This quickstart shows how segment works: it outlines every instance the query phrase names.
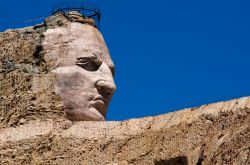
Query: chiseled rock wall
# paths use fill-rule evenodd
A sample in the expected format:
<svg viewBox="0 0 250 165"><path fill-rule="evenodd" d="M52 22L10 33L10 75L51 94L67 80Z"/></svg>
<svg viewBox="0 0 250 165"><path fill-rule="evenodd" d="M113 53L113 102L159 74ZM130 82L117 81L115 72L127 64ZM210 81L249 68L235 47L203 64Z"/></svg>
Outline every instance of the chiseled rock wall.
<svg viewBox="0 0 250 165"><path fill-rule="evenodd" d="M246 165L250 164L250 97L243 98L184 110L159 116L136 119L120 122L72 122L65 119L60 98L54 91L54 74L48 71L51 67L46 61L42 44L44 40L44 32L48 29L64 26L68 26L71 22L62 15L55 15L46 19L44 24L26 28L6 31L0 34L0 165L31 164L64 165L86 164L115 165L125 164L146 165L179 164L184 165L234 164Z"/></svg>
<svg viewBox="0 0 250 165"><path fill-rule="evenodd" d="M80 13L72 12L68 13L58 13L45 19L44 23L32 27L10 30L0 33L0 128L14 127L25 124L38 119L62 119L66 117L72 120L105 120L108 104L116 88L113 80L114 66L101 33L94 26L94 20L82 17ZM92 106L89 106L91 101Z"/></svg>
<svg viewBox="0 0 250 165"><path fill-rule="evenodd" d="M44 24L39 25L32 27L28 27L21 29L10 30L0 33L0 106L0 128L7 127L12 127L27 123L28 121L45 118L58 118L64 114L60 111L61 107L60 97L54 94L54 75L48 71L49 68L44 58L42 44L44 38L43 34L48 28L52 26L55 15L47 19Z"/></svg>
<svg viewBox="0 0 250 165"><path fill-rule="evenodd" d="M60 96L56 93L55 86L56 74L51 71L54 66L52 66L53 60L58 58L55 53L59 54L63 52L68 52L62 47L66 47L66 43L76 42L80 41L75 41L76 36L82 35L81 42L91 45L96 45L97 49L101 49L100 46L104 42L100 32L90 25L92 25L89 19L82 18L77 19L78 16L60 14L56 14L47 18L42 25L40 24L33 27L28 27L20 29L11 29L4 32L0 33L0 128L13 127L29 123L31 121L41 119L55 119L64 118L63 104ZM97 40L89 34L92 30L99 40ZM87 50L84 50L86 54L91 53ZM70 17L74 17L74 21L68 18ZM109 52L106 49L103 54ZM58 39L56 40L52 40L53 37ZM78 28L73 29L75 26L80 27ZM82 34L84 30L86 33ZM61 36L66 33L64 37Z"/></svg>
<svg viewBox="0 0 250 165"><path fill-rule="evenodd" d="M30 122L30 123L11 128L0 129L0 164L86 164L134 164L143 165L152 164L158 165L165 164L189 164L193 165L210 164L235 164L245 165L250 164L250 97L246 97L240 99L212 104L194 108L186 109L160 116L137 119L133 119L121 122L78 122L74 123L66 120L39 120Z"/></svg>

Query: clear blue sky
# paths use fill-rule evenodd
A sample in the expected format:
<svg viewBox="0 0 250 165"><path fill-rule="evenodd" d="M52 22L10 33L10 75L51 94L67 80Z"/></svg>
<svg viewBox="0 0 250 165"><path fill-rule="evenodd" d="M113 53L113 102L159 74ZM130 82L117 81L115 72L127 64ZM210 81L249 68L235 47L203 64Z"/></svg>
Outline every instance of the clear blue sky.
<svg viewBox="0 0 250 165"><path fill-rule="evenodd" d="M108 114L108 120L118 120L163 114L172 111L188 107L192 107L201 105L250 95L250 9L250 0L239 0L235 1L229 0L156 0L152 1L148 0L91 0L101 8L102 12L101 30L109 47L114 62L116 66L116 74L115 79L117 86L117 91L113 98ZM9 27L14 27L11 23L17 24L38 16L47 16L54 5L66 1L58 0L25 0L19 1L7 0L2 0L0 10L0 31Z"/></svg>

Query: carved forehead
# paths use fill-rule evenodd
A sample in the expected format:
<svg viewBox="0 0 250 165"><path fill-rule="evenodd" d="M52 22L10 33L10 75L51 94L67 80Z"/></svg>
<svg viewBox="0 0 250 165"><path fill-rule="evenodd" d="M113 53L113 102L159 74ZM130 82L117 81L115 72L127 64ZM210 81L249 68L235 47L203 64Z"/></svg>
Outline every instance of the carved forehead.
<svg viewBox="0 0 250 165"><path fill-rule="evenodd" d="M113 65L108 49L100 32L95 28L89 25L85 24L75 23L71 23L67 28L63 27L59 27L54 29L48 29L44 34L45 38L43 44L45 52L45 58L53 60L53 59L57 60L59 59L64 60L62 59L68 60L68 62L80 57L95 57L105 62L109 65Z"/></svg>

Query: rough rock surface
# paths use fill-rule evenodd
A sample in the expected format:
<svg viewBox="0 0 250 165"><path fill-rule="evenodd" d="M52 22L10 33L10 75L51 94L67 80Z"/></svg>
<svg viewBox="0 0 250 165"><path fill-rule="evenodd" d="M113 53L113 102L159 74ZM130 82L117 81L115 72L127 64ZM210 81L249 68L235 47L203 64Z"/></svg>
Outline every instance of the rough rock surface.
<svg viewBox="0 0 250 165"><path fill-rule="evenodd" d="M140 164L144 165L178 164L192 164L196 165L207 164L235 164L246 165L250 163L250 97L203 106L196 108L186 109L164 115L139 119L134 119L121 122L78 122L74 123L66 120L54 120L34 121L30 123L13 128L0 129L0 164Z"/></svg>
<svg viewBox="0 0 250 165"><path fill-rule="evenodd" d="M55 69L53 63L57 59L57 64L63 63L59 55L62 56L80 54L87 55L93 53L91 51L95 50L96 57L100 54L106 57L106 61L110 58L101 33L90 23L90 19L84 18L79 15L70 13L66 14L58 13L47 18L44 23L31 27L20 29L8 30L0 34L0 119L0 128L17 126L22 124L26 124L30 121L41 119L62 119L66 117L63 108L63 104L62 97L57 93L55 87L57 74L51 70ZM77 48L77 51L74 51L73 45ZM113 63L109 60L110 66ZM102 119L105 115L103 111ZM74 43L78 41L77 45ZM86 84L87 80L84 79ZM95 46L97 48L91 48ZM104 73L99 74L104 75Z"/></svg>
<svg viewBox="0 0 250 165"><path fill-rule="evenodd" d="M43 33L49 28L51 28L57 24L56 15L51 17L47 18L44 24L33 27L29 27L21 29L8 30L0 34L0 107L0 128L20 125L32 120L46 118L59 118L64 115L60 110L62 106L60 102L60 98L54 92L54 87L53 83L55 75L48 72L49 68L43 56L42 43L44 38ZM60 17L62 21L65 20Z"/></svg>
<svg viewBox="0 0 250 165"><path fill-rule="evenodd" d="M121 122L72 122L65 119L62 109L62 102L60 98L54 91L55 74L49 72L50 66L44 57L44 51L42 45L44 38L44 32L49 29L67 26L71 22L61 14L46 19L44 24L22 29L10 30L0 33L0 164L46 164L51 165L56 164L60 165L77 164L107 164L118 165L122 164L149 165L176 164L185 165L234 164L246 165L250 164L250 97L187 109L164 115L139 119L133 119ZM83 23L81 19L76 20Z"/></svg>

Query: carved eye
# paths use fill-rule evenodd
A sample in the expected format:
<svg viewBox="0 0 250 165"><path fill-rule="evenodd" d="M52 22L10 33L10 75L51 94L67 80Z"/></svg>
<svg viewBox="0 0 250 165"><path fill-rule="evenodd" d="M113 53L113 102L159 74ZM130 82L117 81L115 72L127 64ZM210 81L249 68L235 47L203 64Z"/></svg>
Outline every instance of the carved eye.
<svg viewBox="0 0 250 165"><path fill-rule="evenodd" d="M98 64L95 60L86 58L78 58L76 64L78 66L88 71L97 71L100 66L100 64Z"/></svg>

